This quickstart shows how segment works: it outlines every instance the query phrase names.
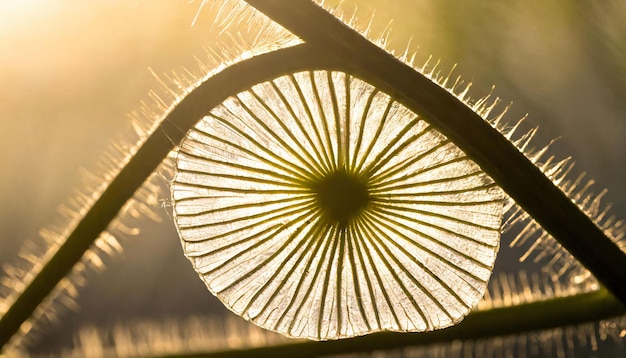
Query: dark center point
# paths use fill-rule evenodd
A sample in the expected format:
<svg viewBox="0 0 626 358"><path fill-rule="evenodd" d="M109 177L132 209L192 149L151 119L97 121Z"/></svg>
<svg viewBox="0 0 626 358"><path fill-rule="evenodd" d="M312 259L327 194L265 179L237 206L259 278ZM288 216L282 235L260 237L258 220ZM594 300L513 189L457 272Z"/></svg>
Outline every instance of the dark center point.
<svg viewBox="0 0 626 358"><path fill-rule="evenodd" d="M311 188L314 192L323 215L332 223L337 224L340 229L345 228L368 204L369 200L369 196L366 183L356 175L342 170L331 173L313 184L312 183Z"/></svg>

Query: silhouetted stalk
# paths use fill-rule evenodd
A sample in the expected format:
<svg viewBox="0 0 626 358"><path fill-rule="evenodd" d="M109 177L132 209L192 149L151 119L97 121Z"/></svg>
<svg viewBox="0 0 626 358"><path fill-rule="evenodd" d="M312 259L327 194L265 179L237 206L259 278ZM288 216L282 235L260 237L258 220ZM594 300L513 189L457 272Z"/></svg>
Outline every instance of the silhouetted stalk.
<svg viewBox="0 0 626 358"><path fill-rule="evenodd" d="M341 59L350 72L375 86L424 118L459 147L502 187L513 199L582 264L612 293L626 305L626 256L585 213L506 138L459 99L424 76L366 39L310 0L245 0L251 5L258 9L309 44L319 47L319 51Z"/></svg>
<svg viewBox="0 0 626 358"><path fill-rule="evenodd" d="M410 333L381 332L353 338L322 342L301 340L274 346L227 350L214 352L173 355L167 355L162 358L184 357L188 358L267 357L297 357L301 358L350 353L397 349L407 347L449 342L456 340L481 339L555 328L564 326L573 325L609 318L626 313L624 307L607 291L603 289L599 291L506 307L473 312L457 325L445 329L428 332Z"/></svg>
<svg viewBox="0 0 626 358"><path fill-rule="evenodd" d="M190 93L172 109L159 126L150 136L89 210L85 213L83 218L56 253L43 267L39 273L0 319L0 349L5 346L18 331L21 325L32 316L35 310L44 299L81 259L85 253L116 216L124 205L157 167L178 144L190 128L211 109L230 96L248 88L256 83L272 79L283 74L331 63L333 59L318 54L315 48L305 46L299 46L294 48L258 56L234 65L209 78Z"/></svg>

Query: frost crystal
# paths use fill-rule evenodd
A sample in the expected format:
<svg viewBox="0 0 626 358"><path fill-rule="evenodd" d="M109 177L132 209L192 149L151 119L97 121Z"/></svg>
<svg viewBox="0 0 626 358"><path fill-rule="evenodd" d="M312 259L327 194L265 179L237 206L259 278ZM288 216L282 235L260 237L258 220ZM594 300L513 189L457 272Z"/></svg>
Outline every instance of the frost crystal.
<svg viewBox="0 0 626 358"><path fill-rule="evenodd" d="M176 219L185 253L208 287L230 310L263 327L290 336L320 340L344 338L379 331L427 331L450 326L460 321L483 296L498 249L503 206L503 192L463 152L421 118L365 82L341 72L311 71L285 76L255 86L226 100L195 126L183 142L177 158L177 174L172 188Z"/></svg>

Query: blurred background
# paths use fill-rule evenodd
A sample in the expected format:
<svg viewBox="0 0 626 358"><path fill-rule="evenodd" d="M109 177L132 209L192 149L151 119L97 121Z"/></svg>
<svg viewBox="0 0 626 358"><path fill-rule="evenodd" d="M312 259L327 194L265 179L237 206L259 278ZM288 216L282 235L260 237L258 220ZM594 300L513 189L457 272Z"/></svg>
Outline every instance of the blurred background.
<svg viewBox="0 0 626 358"><path fill-rule="evenodd" d="M206 49L214 48L218 29L212 26L213 14L201 10L195 25L191 25L200 7L200 1L167 0L143 1L0 0L0 204L0 265L14 261L23 242L36 237L39 229L58 220L57 206L72 197L74 188L81 188L80 168L93 170L103 150L130 130L128 113L138 109L140 101L148 99L148 91L161 86L151 72L161 74L186 67L197 71L196 58L206 58ZM508 116L512 122L528 113L527 126L539 126L538 145L560 138L551 151L559 158L573 156L578 172L586 171L596 182L594 190L609 189L604 201L613 203L613 214L624 219L626 213L626 1L510 1L344 0L341 8L365 18L375 11L374 28L382 29L392 21L391 48L402 52L408 42L418 51L416 64L423 63L431 54L445 74L456 64L455 73L474 84L470 93L476 99L491 92L505 103L514 102ZM75 333L84 325L108 327L120 322L226 314L220 303L207 291L182 253L173 223L162 208L163 223L147 223L139 235L124 239L124 254L106 260L106 272L92 275L78 299L79 311L63 313L61 325L44 327L32 347L33 352L54 352L71 345ZM519 268L518 254L506 246L505 236L496 270L513 271ZM164 192L161 197L166 203L170 193Z"/></svg>

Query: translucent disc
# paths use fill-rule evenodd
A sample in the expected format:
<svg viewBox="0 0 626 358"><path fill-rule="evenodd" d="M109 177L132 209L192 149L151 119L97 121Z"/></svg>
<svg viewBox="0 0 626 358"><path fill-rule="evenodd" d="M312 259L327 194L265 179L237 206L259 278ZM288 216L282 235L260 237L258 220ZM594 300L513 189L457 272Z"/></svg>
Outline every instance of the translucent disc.
<svg viewBox="0 0 626 358"><path fill-rule="evenodd" d="M498 249L503 204L501 190L463 152L421 118L366 82L340 72L312 71L285 76L252 87L217 106L189 132L178 153L176 177L172 187L176 221L185 253L207 286L230 310L262 327L290 336L320 340L343 338L378 331L426 331L446 327L460 321L483 295Z"/></svg>

